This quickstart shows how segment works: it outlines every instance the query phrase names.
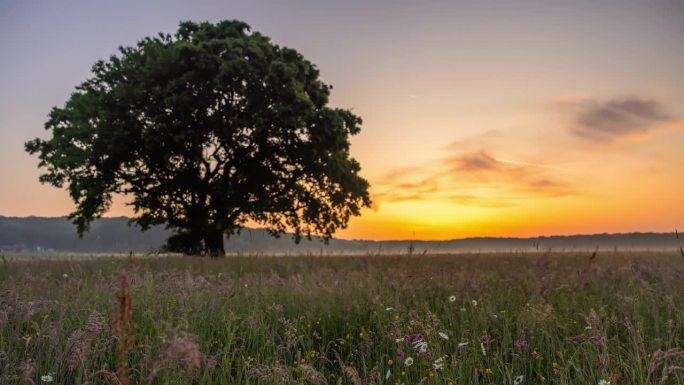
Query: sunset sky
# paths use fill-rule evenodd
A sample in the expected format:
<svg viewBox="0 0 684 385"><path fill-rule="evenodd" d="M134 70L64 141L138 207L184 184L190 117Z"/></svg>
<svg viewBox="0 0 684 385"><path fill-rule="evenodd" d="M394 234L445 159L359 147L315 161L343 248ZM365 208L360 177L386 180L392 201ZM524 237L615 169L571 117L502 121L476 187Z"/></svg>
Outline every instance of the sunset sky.
<svg viewBox="0 0 684 385"><path fill-rule="evenodd" d="M341 238L390 239L447 239L477 236L526 236L606 232L671 231L684 225L684 1L393 1L60 1L0 0L0 216L62 216L74 209L66 191L38 183L37 159L24 152L22 143L35 137L48 137L43 125L52 106L62 106L76 85L88 78L91 64L116 52L118 45L134 45L139 39L161 32L174 32L180 20L209 21L241 19L279 44L296 49L319 67L322 79L333 86L331 104L350 109L363 118L362 133L352 138L352 155L362 164L362 175L370 181L373 206L351 221L349 228L336 234ZM131 214L123 199L118 199L109 214L114 216Z"/></svg>

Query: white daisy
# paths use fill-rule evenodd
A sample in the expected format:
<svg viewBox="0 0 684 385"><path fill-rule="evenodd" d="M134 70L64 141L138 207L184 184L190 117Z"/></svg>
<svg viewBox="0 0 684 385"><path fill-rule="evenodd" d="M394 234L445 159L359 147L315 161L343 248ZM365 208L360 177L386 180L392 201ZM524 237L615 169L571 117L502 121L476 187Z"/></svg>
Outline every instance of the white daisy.
<svg viewBox="0 0 684 385"><path fill-rule="evenodd" d="M428 346L427 342L425 342L421 340L414 343L413 347L421 352L426 352L427 350L427 346Z"/></svg>
<svg viewBox="0 0 684 385"><path fill-rule="evenodd" d="M436 370L441 370L443 367L443 359L444 358L440 357L433 363L433 368Z"/></svg>
<svg viewBox="0 0 684 385"><path fill-rule="evenodd" d="M446 340L450 339L449 338L449 337L446 333L442 332L439 332L438 335L442 338Z"/></svg>
<svg viewBox="0 0 684 385"><path fill-rule="evenodd" d="M46 374L41 376L41 381L47 383L53 382L54 380L54 373L52 372Z"/></svg>
<svg viewBox="0 0 684 385"><path fill-rule="evenodd" d="M458 348L460 348L468 345L469 344L466 340L465 342L461 342L458 344Z"/></svg>
<svg viewBox="0 0 684 385"><path fill-rule="evenodd" d="M388 307L384 310L389 311L391 311L395 309L392 307Z"/></svg>
<svg viewBox="0 0 684 385"><path fill-rule="evenodd" d="M391 374L391 370L388 369L386 373L385 378L386 380L390 378Z"/></svg>
<svg viewBox="0 0 684 385"><path fill-rule="evenodd" d="M409 358L406 358L404 362L405 366L410 367L413 363L414 361L412 357L407 357Z"/></svg>
<svg viewBox="0 0 684 385"><path fill-rule="evenodd" d="M522 375L518 375L514 380L514 385L519 385L523 382L524 378L524 376Z"/></svg>
<svg viewBox="0 0 684 385"><path fill-rule="evenodd" d="M471 302L472 306L476 307L478 304L477 300L473 299Z"/></svg>
<svg viewBox="0 0 684 385"><path fill-rule="evenodd" d="M483 343L480 344L482 354L486 356L486 352L485 347Z"/></svg>
<svg viewBox="0 0 684 385"><path fill-rule="evenodd" d="M455 295L451 295L450 297L449 295L449 302L453 302L452 303L456 301L456 297Z"/></svg>
<svg viewBox="0 0 684 385"><path fill-rule="evenodd" d="M599 379L598 385L611 385L611 382L606 380L601 379L600 381Z"/></svg>

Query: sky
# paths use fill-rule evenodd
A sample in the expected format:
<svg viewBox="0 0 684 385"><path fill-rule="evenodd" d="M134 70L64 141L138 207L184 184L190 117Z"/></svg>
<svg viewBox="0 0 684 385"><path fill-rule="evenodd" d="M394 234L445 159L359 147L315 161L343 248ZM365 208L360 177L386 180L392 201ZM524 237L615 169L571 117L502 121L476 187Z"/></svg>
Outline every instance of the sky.
<svg viewBox="0 0 684 385"><path fill-rule="evenodd" d="M144 37L176 31L179 21L242 20L280 45L296 49L319 67L323 81L332 85L331 105L351 110L363 118L362 132L352 138L351 154L362 164L361 175L370 181L373 204L335 236L342 238L385 239L448 239L479 236L526 236L684 229L684 1L434 1L372 0L320 1L62 1L0 0L0 216L63 216L75 209L66 191L38 183L37 158L24 152L22 143L36 137L50 137L43 127L52 106L62 106L76 86L89 77L91 64L116 52L118 46L131 46ZM123 197L117 198L108 216L130 215L131 211Z"/></svg>

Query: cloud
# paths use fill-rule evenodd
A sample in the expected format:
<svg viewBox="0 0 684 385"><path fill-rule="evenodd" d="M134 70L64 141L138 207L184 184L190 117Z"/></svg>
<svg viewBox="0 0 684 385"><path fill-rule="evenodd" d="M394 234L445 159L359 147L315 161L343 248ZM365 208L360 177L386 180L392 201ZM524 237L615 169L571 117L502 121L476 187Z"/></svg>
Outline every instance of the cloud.
<svg viewBox="0 0 684 385"><path fill-rule="evenodd" d="M449 161L454 164L455 170L468 172L479 171L484 171L500 169L505 165L501 162L500 162L483 150L474 153L470 153L456 158L451 158Z"/></svg>
<svg viewBox="0 0 684 385"><path fill-rule="evenodd" d="M507 160L499 160L483 149L446 159L445 162L456 181L477 181L483 184L504 185L508 190L523 191L529 194L551 196L556 196L574 194L575 190L567 182L563 182L553 175L549 175L552 170L557 174L559 169L544 165Z"/></svg>
<svg viewBox="0 0 684 385"><path fill-rule="evenodd" d="M465 148L474 148L480 147L492 141L499 139L503 137L501 131L497 130L489 130L478 134L453 141L446 145L444 149L452 151L456 151Z"/></svg>
<svg viewBox="0 0 684 385"><path fill-rule="evenodd" d="M672 120L671 116L667 113L659 102L653 99L629 97L624 99L599 100L585 99L566 100L561 103L572 109L574 116L572 131L575 135L591 140L602 141L610 141L625 137L645 134L665 123Z"/></svg>
<svg viewBox="0 0 684 385"><path fill-rule="evenodd" d="M494 208L506 207L515 205L517 200L532 197L553 197L579 194L574 187L557 176L559 170L545 165L498 159L484 148L454 156L443 158L438 163L422 168L399 169L389 172L381 179L383 182L373 195L373 202L434 201L467 206Z"/></svg>

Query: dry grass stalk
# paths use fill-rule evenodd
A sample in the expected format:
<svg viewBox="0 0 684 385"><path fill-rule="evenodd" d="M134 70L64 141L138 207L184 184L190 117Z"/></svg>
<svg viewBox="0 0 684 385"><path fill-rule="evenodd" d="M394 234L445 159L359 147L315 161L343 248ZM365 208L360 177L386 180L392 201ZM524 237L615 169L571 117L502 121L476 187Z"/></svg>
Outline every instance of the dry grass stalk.
<svg viewBox="0 0 684 385"><path fill-rule="evenodd" d="M353 385L364 385L358 372L355 368L346 365L337 352L334 352L337 361L340 365L344 373Z"/></svg>
<svg viewBox="0 0 684 385"><path fill-rule="evenodd" d="M135 338L135 323L132 312L132 299L129 290L128 277L123 273L120 278L120 287L116 294L118 308L114 328L114 333L118 341L118 352L117 377L121 385L129 385L130 383L127 375L128 361L128 354L131 350L133 346Z"/></svg>
<svg viewBox="0 0 684 385"><path fill-rule="evenodd" d="M684 370L684 368L675 365L671 366L665 365L672 360L680 360L684 359L684 350L680 348L674 348L666 351L658 350L652 354L648 369L648 376L655 385L656 381L655 375L659 367L663 366L662 374L660 380L656 383L663 384L666 382L670 375Z"/></svg>
<svg viewBox="0 0 684 385"><path fill-rule="evenodd" d="M89 352L91 343L101 334L104 328L104 325L100 314L93 312L89 317L86 323L84 330L78 330L72 333L68 339L67 344L68 348L66 361L70 370L74 370L80 367L85 363L85 359Z"/></svg>
<svg viewBox="0 0 684 385"><path fill-rule="evenodd" d="M23 379L28 383L32 385L35 384L32 378L33 378L38 369L37 365L32 358L28 358L23 361L19 367L19 371Z"/></svg>
<svg viewBox="0 0 684 385"><path fill-rule="evenodd" d="M363 385L363 383L356 369L350 366L347 366L343 364L342 365L344 372L349 379L353 385Z"/></svg>
<svg viewBox="0 0 684 385"><path fill-rule="evenodd" d="M310 365L306 364L303 364L298 366L304 378L309 384L314 385L329 385L325 377L322 373L318 371Z"/></svg>
<svg viewBox="0 0 684 385"><path fill-rule="evenodd" d="M277 364L270 366L268 365L258 364L256 365L251 365L247 367L247 376L256 380L256 384L273 385L294 385L296 382L288 368Z"/></svg>
<svg viewBox="0 0 684 385"><path fill-rule="evenodd" d="M153 364L153 368L148 378L148 383L151 384L162 370L179 367L189 373L193 376L197 376L200 372L201 368L211 366L210 360L200 351L199 345L194 337L187 333L180 333L169 338L165 337L162 338L163 345Z"/></svg>
<svg viewBox="0 0 684 385"><path fill-rule="evenodd" d="M678 366L668 366L663 369L663 374L659 383L659 385L664 385L671 375L679 372L680 373L684 373L684 367Z"/></svg>
<svg viewBox="0 0 684 385"><path fill-rule="evenodd" d="M605 322L594 309L591 309L590 314L584 317L591 333L588 338L591 341L598 347L598 353L599 367L604 368L608 367L610 359L608 344L607 330L607 326Z"/></svg>
<svg viewBox="0 0 684 385"><path fill-rule="evenodd" d="M121 385L121 381L117 378L116 374L113 373L109 371L103 369L98 371L94 373L89 376L89 379L94 379L98 377L104 377L111 384L117 385Z"/></svg>

